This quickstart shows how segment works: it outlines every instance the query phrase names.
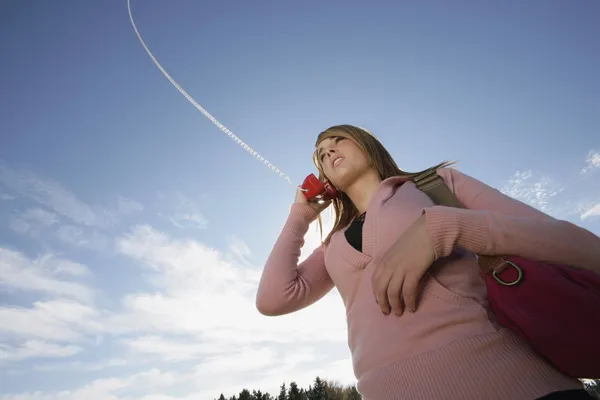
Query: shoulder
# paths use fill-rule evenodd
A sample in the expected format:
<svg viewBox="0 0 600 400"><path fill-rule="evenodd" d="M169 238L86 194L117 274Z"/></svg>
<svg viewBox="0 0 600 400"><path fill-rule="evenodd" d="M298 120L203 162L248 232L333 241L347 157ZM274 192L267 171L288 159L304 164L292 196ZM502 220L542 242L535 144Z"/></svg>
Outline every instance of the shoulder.
<svg viewBox="0 0 600 400"><path fill-rule="evenodd" d="M483 192L495 191L496 189L490 187L481 181L453 167L444 167L437 170L438 175L443 179L445 183L456 196L463 197L475 197L479 195Z"/></svg>
<svg viewBox="0 0 600 400"><path fill-rule="evenodd" d="M461 182L466 175L462 173L457 169L451 166L442 167L436 170L437 174L444 180L444 182L454 193L456 188Z"/></svg>
<svg viewBox="0 0 600 400"><path fill-rule="evenodd" d="M460 170L454 167L449 166L440 168L435 172L445 180L447 184L452 185L456 187L471 186L477 186L486 185L483 181Z"/></svg>

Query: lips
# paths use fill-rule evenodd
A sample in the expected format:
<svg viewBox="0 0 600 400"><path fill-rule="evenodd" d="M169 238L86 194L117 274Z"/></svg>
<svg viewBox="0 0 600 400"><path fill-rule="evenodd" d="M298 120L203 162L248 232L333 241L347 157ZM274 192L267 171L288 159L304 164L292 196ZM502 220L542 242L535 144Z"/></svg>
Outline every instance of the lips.
<svg viewBox="0 0 600 400"><path fill-rule="evenodd" d="M336 168L344 159L344 157L340 156L335 158L332 160L332 168Z"/></svg>

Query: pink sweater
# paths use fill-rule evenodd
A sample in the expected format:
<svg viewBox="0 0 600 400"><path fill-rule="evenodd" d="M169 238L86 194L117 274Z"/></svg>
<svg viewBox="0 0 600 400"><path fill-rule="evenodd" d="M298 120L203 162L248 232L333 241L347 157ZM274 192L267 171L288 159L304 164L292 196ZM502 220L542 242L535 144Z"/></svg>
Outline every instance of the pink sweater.
<svg viewBox="0 0 600 400"><path fill-rule="evenodd" d="M316 219L316 213L307 205L293 204L290 213L266 263L257 294L257 307L263 314L273 316L294 312L317 301L335 286L342 297L346 310L349 342L358 389L366 400L423 400L442 399L531 400L556 391L583 387L581 383L558 372L540 358L516 335L498 326L487 308L486 291L473 254L509 254L556 263L567 263L581 267L590 267L600 261L600 239L591 233L568 222L556 220L454 169L446 168L438 172L468 210L436 206L412 183L396 177L383 181L369 203L363 230L363 253L356 250L346 241L343 230L336 232L327 248L319 247L304 262L298 263L301 248L310 223ZM375 261L423 211L437 258L426 276L417 312L384 316L376 302L370 285Z"/></svg>

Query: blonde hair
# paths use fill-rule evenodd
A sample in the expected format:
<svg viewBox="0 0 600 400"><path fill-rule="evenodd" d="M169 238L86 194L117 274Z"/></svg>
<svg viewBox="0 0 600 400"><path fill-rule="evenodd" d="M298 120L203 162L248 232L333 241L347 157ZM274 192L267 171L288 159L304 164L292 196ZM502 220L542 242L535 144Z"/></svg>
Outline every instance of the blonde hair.
<svg viewBox="0 0 600 400"><path fill-rule="evenodd" d="M344 137L351 140L356 143L367 156L369 166L374 168L378 173L381 180L396 176L404 177L410 179L420 174L426 170L413 173L403 171L397 165L387 150L375 136L367 130L353 125L337 125L329 128L319 134L315 144L315 151L313 154L313 161L319 172L319 177L321 180L326 179L317 152L318 145L324 140L333 137ZM339 196L332 201L334 212L334 224L332 229L323 242L325 245L329 244L331 238L334 233L346 226L355 218L358 216L358 211L348 196L343 192L339 190ZM452 162L443 162L434 167L435 169L447 166L453 164ZM320 232L322 238L322 218L319 216L318 220Z"/></svg>

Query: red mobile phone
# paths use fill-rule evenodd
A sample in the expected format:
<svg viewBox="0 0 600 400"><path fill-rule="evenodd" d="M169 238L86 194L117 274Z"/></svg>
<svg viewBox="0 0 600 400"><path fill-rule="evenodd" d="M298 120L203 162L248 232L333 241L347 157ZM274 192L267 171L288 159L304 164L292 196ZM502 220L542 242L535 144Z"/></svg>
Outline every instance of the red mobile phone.
<svg viewBox="0 0 600 400"><path fill-rule="evenodd" d="M308 201L325 202L337 197L338 193L336 189L331 185L329 181L322 182L312 173L306 177L301 187L302 192Z"/></svg>

